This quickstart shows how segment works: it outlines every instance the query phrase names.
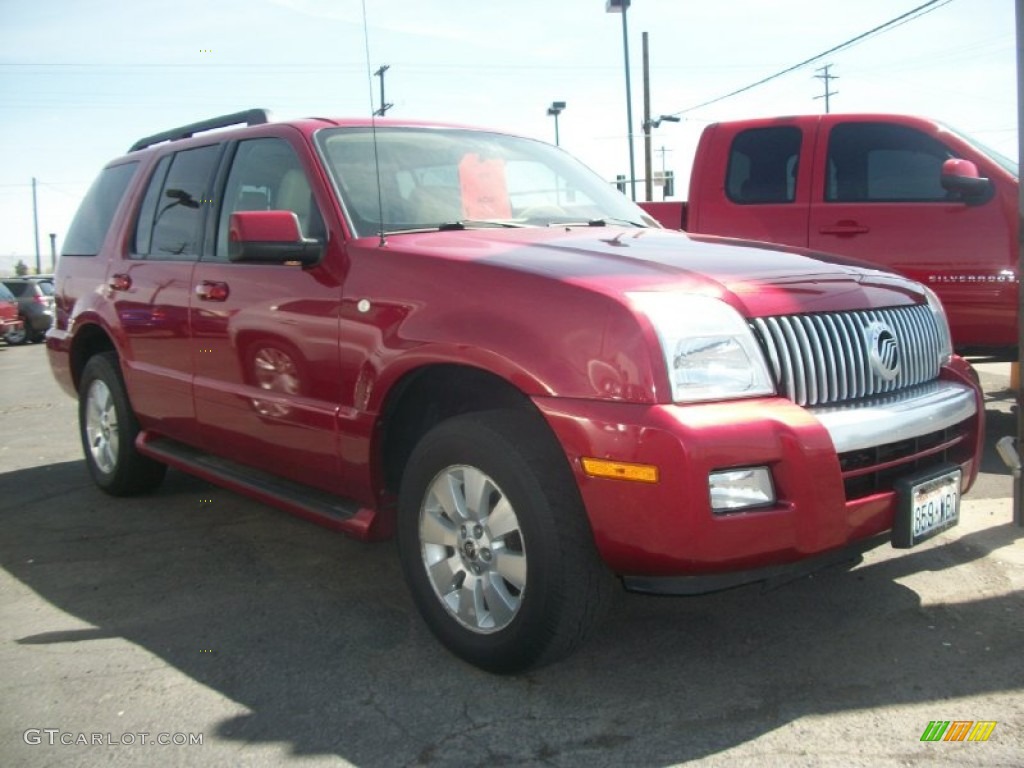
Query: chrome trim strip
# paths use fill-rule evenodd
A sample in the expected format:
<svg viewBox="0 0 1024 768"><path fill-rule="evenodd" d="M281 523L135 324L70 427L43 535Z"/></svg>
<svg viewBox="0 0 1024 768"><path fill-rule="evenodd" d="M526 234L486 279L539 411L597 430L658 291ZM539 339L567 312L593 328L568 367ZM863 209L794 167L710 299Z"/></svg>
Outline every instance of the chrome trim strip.
<svg viewBox="0 0 1024 768"><path fill-rule="evenodd" d="M893 394L876 397L864 402L842 406L811 408L806 409L828 430L838 454L868 448L913 438L939 431L968 419L978 413L974 391L968 386L954 382L936 381Z"/></svg>

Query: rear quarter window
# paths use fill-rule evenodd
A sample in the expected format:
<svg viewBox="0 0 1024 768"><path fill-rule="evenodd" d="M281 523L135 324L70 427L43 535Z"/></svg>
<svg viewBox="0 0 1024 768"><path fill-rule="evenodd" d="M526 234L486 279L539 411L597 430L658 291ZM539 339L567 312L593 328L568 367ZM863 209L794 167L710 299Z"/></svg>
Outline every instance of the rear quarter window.
<svg viewBox="0 0 1024 768"><path fill-rule="evenodd" d="M744 130L736 135L731 145L726 178L726 195L732 202L743 204L786 203L794 202L802 133L797 126L774 126Z"/></svg>
<svg viewBox="0 0 1024 768"><path fill-rule="evenodd" d="M19 297L25 295L28 285L27 283L17 282L4 282L5 288L14 296Z"/></svg>
<svg viewBox="0 0 1024 768"><path fill-rule="evenodd" d="M82 202L67 234L62 251L62 256L93 256L99 252L119 205L138 166L136 161L105 168L90 188Z"/></svg>

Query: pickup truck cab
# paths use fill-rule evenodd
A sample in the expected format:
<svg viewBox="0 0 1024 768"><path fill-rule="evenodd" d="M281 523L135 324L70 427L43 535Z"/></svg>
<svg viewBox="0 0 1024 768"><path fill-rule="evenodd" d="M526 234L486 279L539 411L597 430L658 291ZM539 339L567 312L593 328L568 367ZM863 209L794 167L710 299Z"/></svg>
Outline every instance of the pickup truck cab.
<svg viewBox="0 0 1024 768"><path fill-rule="evenodd" d="M761 240L842 255L886 266L935 289L948 312L954 343L959 352L1017 358L1018 257L1018 164L941 123L919 117L879 114L829 114L757 119L711 124L703 132L694 157L687 204L667 202L641 204L665 226L697 233Z"/></svg>
<svg viewBox="0 0 1024 768"><path fill-rule="evenodd" d="M554 660L576 647L595 624L615 583L644 592L686 594L795 575L847 558L882 542L911 547L959 521L959 499L976 477L981 444L981 398L967 363L952 353L944 311L932 291L901 276L756 243L724 242L665 230L561 150L540 142L485 130L397 121L310 119L276 123L251 110L143 138L101 172L69 231L56 273L57 320L46 341L53 372L78 403L86 466L99 487L114 496L154 491L170 465L364 540L395 538L413 599L433 632L458 656L491 671L511 672Z"/></svg>

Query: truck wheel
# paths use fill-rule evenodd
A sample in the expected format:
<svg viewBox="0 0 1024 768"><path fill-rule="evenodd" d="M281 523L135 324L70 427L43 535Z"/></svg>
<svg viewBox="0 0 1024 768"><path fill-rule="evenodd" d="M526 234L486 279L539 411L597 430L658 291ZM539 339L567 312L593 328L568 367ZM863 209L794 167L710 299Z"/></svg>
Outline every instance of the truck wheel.
<svg viewBox="0 0 1024 768"><path fill-rule="evenodd" d="M492 411L455 417L439 424L420 441L409 459L400 490L397 535L401 563L415 603L431 630L450 651L468 662L491 672L512 673L555 661L579 645L603 613L615 584L600 560L566 458L546 426L520 413Z"/></svg>
<svg viewBox="0 0 1024 768"><path fill-rule="evenodd" d="M135 439L139 432L139 425L129 405L115 352L106 352L91 357L82 372L79 389L79 425L87 466L94 481L103 491L115 496L128 496L152 491L161 484L167 466L138 453L135 447Z"/></svg>

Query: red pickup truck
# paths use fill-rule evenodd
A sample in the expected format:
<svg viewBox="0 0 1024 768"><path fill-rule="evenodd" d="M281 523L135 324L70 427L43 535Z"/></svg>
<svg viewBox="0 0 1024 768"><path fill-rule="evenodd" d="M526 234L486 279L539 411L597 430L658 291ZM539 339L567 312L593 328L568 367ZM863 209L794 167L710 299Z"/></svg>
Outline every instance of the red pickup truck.
<svg viewBox="0 0 1024 768"><path fill-rule="evenodd" d="M173 129L140 140L101 172L69 230L56 273L57 318L46 344L56 378L78 401L86 466L98 487L114 496L154 491L170 465L364 540L395 537L411 595L428 625L453 653L486 669L508 672L551 661L573 649L595 623L617 578L629 590L684 594L785 578L846 559L881 541L908 548L958 522L959 499L976 478L981 446L982 397L967 364L952 352L944 310L932 291L900 275L755 243L725 242L665 230L557 147L492 131L392 121L310 119L277 123L255 110Z"/></svg>
<svg viewBox="0 0 1024 768"><path fill-rule="evenodd" d="M687 204L671 201L640 204L666 227L700 233L794 245L884 265L935 289L948 312L954 343L959 352L1016 359L1018 290L1018 164L941 123L918 117L876 114L829 114L758 119L712 124L704 130L694 157Z"/></svg>

